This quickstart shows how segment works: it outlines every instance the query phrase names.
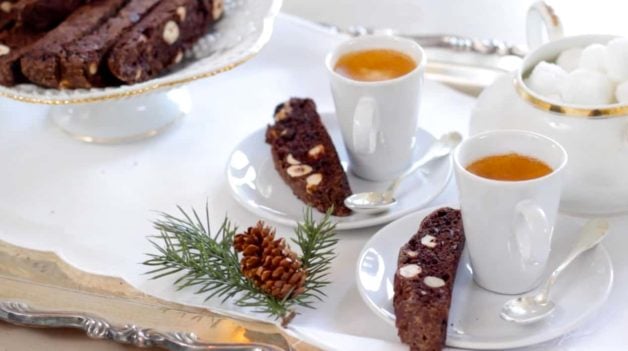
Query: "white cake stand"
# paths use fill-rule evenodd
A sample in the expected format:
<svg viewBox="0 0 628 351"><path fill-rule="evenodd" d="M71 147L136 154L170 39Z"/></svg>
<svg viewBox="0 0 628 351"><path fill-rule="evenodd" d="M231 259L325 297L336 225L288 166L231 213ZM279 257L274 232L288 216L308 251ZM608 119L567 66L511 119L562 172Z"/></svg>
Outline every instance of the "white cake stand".
<svg viewBox="0 0 628 351"><path fill-rule="evenodd" d="M166 74L146 82L133 85L108 88L67 90L48 89L29 84L23 84L13 87L0 87L0 95L9 98L23 102L50 105L49 116L54 123L71 136L84 142L97 143L121 143L156 136L190 112L191 100L185 84L192 81L210 77L231 70L255 56L270 39L274 21L281 6L282 0L225 0L225 15L215 26L212 32L205 36L187 53L183 62Z"/></svg>

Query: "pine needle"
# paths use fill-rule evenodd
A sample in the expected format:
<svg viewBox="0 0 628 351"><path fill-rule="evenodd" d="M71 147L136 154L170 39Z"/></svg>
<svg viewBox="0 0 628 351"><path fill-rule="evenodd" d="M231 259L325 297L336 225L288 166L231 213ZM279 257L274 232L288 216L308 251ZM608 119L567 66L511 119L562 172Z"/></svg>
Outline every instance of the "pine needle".
<svg viewBox="0 0 628 351"><path fill-rule="evenodd" d="M194 293L205 295L206 299L218 298L224 301L233 300L236 306L249 308L256 312L266 314L276 319L281 319L284 327L298 314L294 307L314 308L314 303L323 300L325 295L322 289L331 283L328 279L331 264L336 255L334 249L338 241L335 236L335 226L330 220L331 215L329 211L320 222L316 222L310 208L305 211L303 222L299 224L295 231L296 238L291 241L300 248L302 265L307 274L303 293L289 299L280 300L264 293L253 283L244 277L241 271L239 257L233 246L237 228L226 218L216 233L212 235L209 220L209 210L206 205L203 218L193 208L190 214L178 206L179 217L164 213L153 224L159 234L148 238L158 252L147 254L149 258L143 263L152 268L147 273L154 279L177 275L174 285L179 289L195 288Z"/></svg>

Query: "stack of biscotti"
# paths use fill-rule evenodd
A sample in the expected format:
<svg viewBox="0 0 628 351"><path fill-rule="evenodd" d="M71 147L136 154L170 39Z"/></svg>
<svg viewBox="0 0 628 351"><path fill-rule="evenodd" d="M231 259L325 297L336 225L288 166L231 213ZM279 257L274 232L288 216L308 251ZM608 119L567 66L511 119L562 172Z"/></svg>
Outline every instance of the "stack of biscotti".
<svg viewBox="0 0 628 351"><path fill-rule="evenodd" d="M322 212L326 212L333 208L333 214L337 216L348 216L351 212L344 204L344 199L352 194L348 180L332 141L320 118L313 100L293 98L288 101L276 107L274 117L275 121L274 125L268 126L266 133L266 142L271 145L271 152L275 167L281 177L299 199Z"/></svg>
<svg viewBox="0 0 628 351"><path fill-rule="evenodd" d="M109 49L124 31L130 28L159 1L147 0L108 0L82 7L89 12L75 14L65 23L61 25L62 29L70 24L77 30L84 26L84 33L69 37L65 40L58 40L32 50L21 59L21 68L23 73L31 82L51 88L87 88L91 86L90 82L103 82L100 53ZM91 21L83 21L101 12L103 14ZM93 54L93 58L89 59L88 54Z"/></svg>
<svg viewBox="0 0 628 351"><path fill-rule="evenodd" d="M15 48L33 41L31 38L39 38L48 30L52 29L64 20L75 10L87 0L0 0L0 43L11 48Z"/></svg>
<svg viewBox="0 0 628 351"><path fill-rule="evenodd" d="M410 346L411 351L439 351L444 347L447 333L447 324L455 277L465 241L461 215L460 211L452 208L441 208L428 215L422 222L418 231L400 250L398 258L398 268L394 277L394 296L393 301L398 333L402 341Z"/></svg>
<svg viewBox="0 0 628 351"><path fill-rule="evenodd" d="M207 32L208 25L214 22L221 16L223 9L223 0L199 0L195 1L181 0L170 0L162 4L130 31L126 32L112 49L107 62L110 70L119 79L127 83L134 83L144 81L158 74L166 68L179 62L183 59L185 51L191 47L201 36Z"/></svg>
<svg viewBox="0 0 628 351"><path fill-rule="evenodd" d="M179 63L188 49L209 30L211 25L223 14L223 0L91 0L76 9L62 22L44 35L24 44L9 48L9 52L0 55L0 84L9 86L25 81L51 88L86 88L138 83L154 77L173 65ZM15 41L16 35L4 34Z"/></svg>
<svg viewBox="0 0 628 351"><path fill-rule="evenodd" d="M64 19L81 5L88 1L86 0L20 0L15 2L13 7L16 18L16 24L34 31L42 32L50 29L61 23Z"/></svg>
<svg viewBox="0 0 628 351"><path fill-rule="evenodd" d="M44 37L51 34L47 31L55 27L77 9L86 0L19 0L11 2L7 1L0 3L0 7L4 7L2 11L6 16L0 17L0 21L5 20L2 24L0 34L0 85L10 86L25 80L19 68L19 59Z"/></svg>

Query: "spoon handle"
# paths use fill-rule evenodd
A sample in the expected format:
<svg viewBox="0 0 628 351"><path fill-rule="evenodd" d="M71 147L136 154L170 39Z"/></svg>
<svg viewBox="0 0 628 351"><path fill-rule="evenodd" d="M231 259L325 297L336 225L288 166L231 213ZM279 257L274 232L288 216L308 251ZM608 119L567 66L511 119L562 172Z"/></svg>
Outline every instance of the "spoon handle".
<svg viewBox="0 0 628 351"><path fill-rule="evenodd" d="M347 28L343 28L325 23L317 23L335 32L345 34L354 37L366 35L380 34L395 35L405 37L415 41L424 47L431 47L449 49L454 51L471 52L483 55L512 56L524 57L528 51L525 48L495 39L484 39L445 34L431 35L416 35L399 33L392 29L384 28L374 28L363 26L352 26Z"/></svg>
<svg viewBox="0 0 628 351"><path fill-rule="evenodd" d="M587 222L581 232L581 234L578 240L567 257L552 273L545 283L540 293L536 296L537 301L542 303L548 301L550 290L556 281L558 276L581 254L596 246L605 236L608 231L609 225L607 220L603 219L594 219Z"/></svg>

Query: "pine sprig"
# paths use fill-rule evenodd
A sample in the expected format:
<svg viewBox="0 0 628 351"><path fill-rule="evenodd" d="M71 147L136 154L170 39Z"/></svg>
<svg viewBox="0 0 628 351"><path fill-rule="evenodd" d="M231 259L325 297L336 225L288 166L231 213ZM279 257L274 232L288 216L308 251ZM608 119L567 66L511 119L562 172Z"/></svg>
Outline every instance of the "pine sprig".
<svg viewBox="0 0 628 351"><path fill-rule="evenodd" d="M321 301L325 295L322 289L330 284L328 277L332 261L335 257L334 248L338 241L335 237L335 225L330 222L330 212L319 222L315 222L311 209L305 210L303 222L299 224L295 232L296 236L292 241L300 248L302 265L307 274L303 293L291 298L279 299L264 293L242 274L239 258L233 244L237 228L226 218L216 233L212 235L209 220L209 211L206 205L204 219L194 210L190 214L179 206L180 218L163 212L153 227L160 233L150 239L157 252L148 254L149 258L144 264L155 268L146 273L156 279L177 274L178 276L174 283L178 289L196 287L195 293L205 295L207 300L214 298L221 298L223 302L233 299L237 306L249 308L256 312L263 313L282 320L282 324L286 325L296 315L295 306L313 308L314 301Z"/></svg>
<svg viewBox="0 0 628 351"><path fill-rule="evenodd" d="M321 289L329 284L328 277L332 260L336 257L334 249L338 241L335 235L335 225L328 220L332 212L328 212L324 220L318 223L314 220L313 215L311 210L304 212L304 221L299 223L295 232L296 237L291 240L300 247L302 253L301 260L304 268L308 273L305 284L306 293L301 296L306 298L300 301L298 296L295 302L301 306L310 308L308 296L321 300L325 294ZM309 291L310 295L306 295Z"/></svg>

